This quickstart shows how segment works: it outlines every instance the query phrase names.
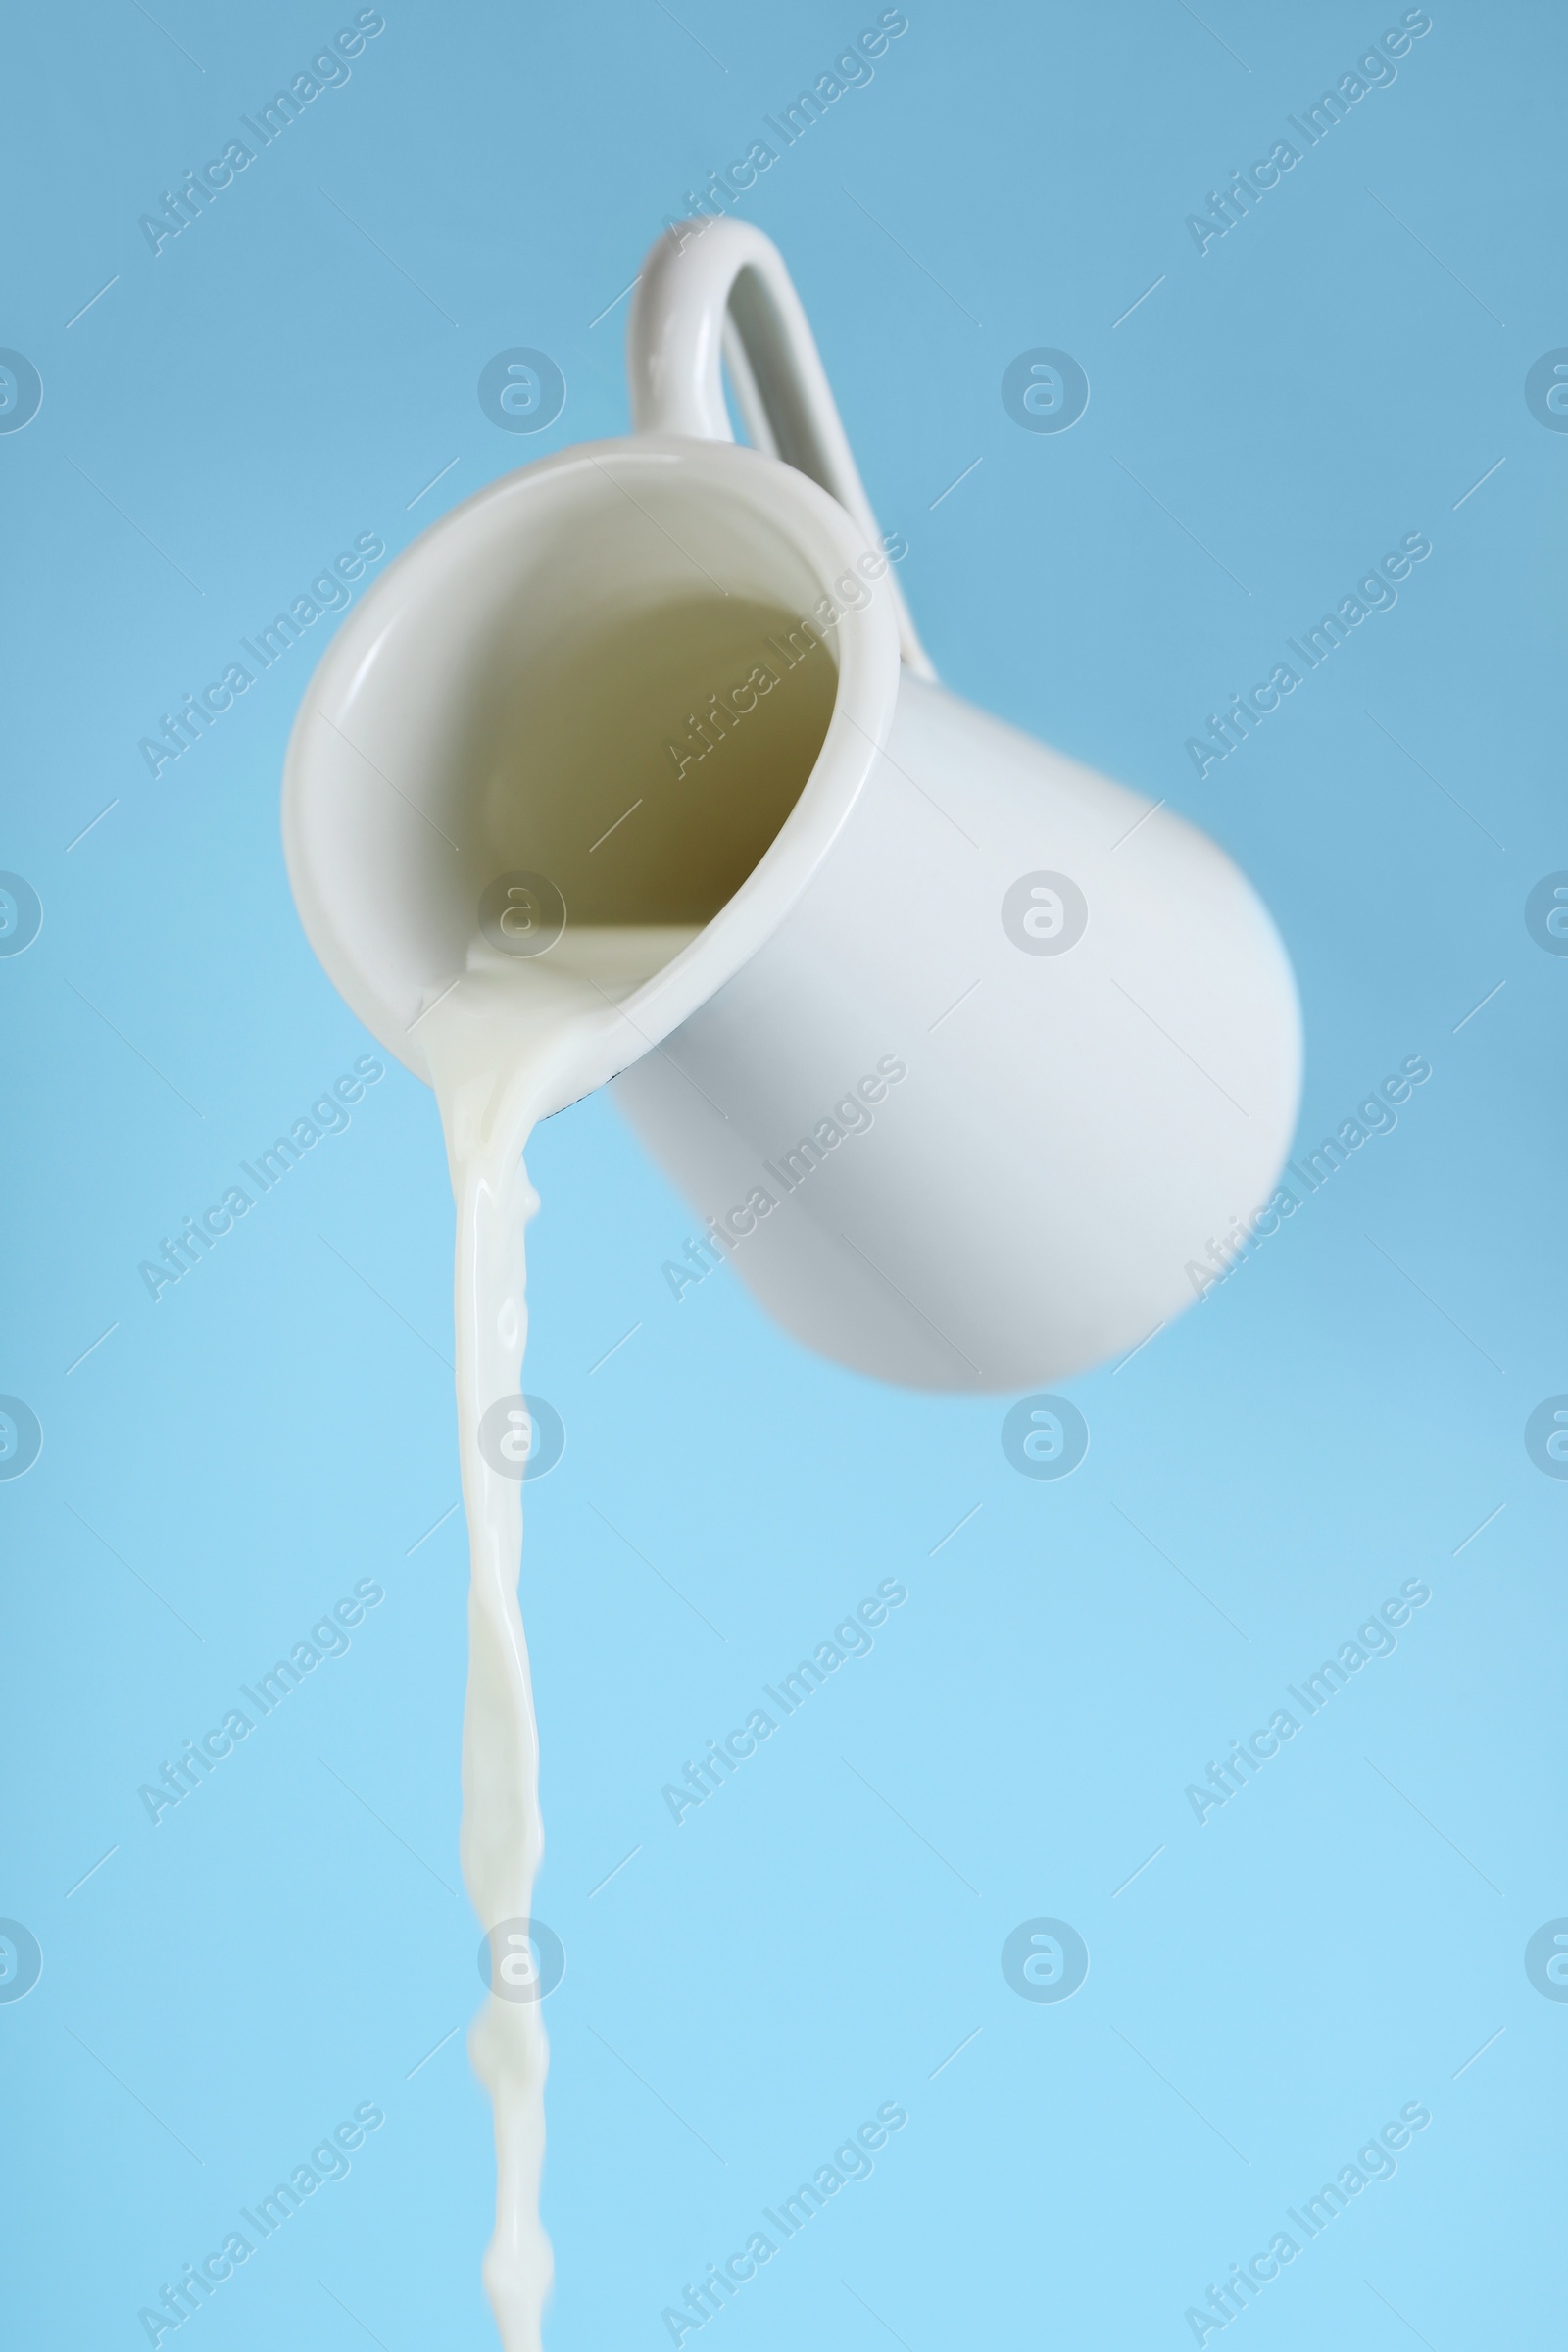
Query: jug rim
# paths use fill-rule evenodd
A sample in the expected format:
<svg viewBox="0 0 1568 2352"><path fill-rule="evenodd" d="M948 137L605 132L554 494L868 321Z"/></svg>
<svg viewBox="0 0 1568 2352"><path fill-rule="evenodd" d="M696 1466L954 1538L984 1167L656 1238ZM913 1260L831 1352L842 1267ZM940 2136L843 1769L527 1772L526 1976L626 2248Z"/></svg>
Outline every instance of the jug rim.
<svg viewBox="0 0 1568 2352"><path fill-rule="evenodd" d="M821 746L788 816L751 872L691 942L618 1004L621 1018L591 1085L598 1085L655 1048L717 991L783 923L831 850L886 744L900 686L899 626L894 598L876 591L888 578L888 559L830 494L787 464L742 445L659 433L640 433L567 447L495 479L439 517L401 551L345 618L308 683L285 755L281 818L286 868L303 928L329 980L378 1042L416 1075L430 1083L416 1024L458 972L429 971L419 939L387 942L385 908L369 904L368 886L343 850L343 807L358 803L364 822L387 833L430 820L396 787L372 797L365 790L369 758L355 742L355 715L371 697L399 692L396 664L374 661L388 634L478 562L526 529L529 501L576 473L628 491L636 474L679 466L701 488L730 497L780 532L820 592L802 619L832 644L836 674L832 709Z"/></svg>

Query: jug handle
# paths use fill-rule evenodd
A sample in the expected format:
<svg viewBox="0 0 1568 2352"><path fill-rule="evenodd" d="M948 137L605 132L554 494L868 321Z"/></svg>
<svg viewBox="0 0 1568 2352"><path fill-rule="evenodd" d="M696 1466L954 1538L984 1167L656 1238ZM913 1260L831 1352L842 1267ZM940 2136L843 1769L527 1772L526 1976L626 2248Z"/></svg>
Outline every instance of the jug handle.
<svg viewBox="0 0 1568 2352"><path fill-rule="evenodd" d="M659 237L644 261L628 321L627 362L634 430L725 441L734 439L723 391L722 368L727 364L740 413L756 447L804 472L840 503L878 550L883 538L860 479L806 314L776 246L760 229L739 220L710 218L678 224ZM890 571L886 581L899 624L902 661L914 674L931 681L936 675L918 638L901 591Z"/></svg>

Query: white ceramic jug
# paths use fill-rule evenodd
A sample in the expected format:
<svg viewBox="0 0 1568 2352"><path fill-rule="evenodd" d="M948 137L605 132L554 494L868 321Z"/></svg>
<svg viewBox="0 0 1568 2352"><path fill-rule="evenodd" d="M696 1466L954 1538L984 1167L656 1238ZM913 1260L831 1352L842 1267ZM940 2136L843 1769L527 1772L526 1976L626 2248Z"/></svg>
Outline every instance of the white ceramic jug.
<svg viewBox="0 0 1568 2352"><path fill-rule="evenodd" d="M422 1077L418 1021L478 955L531 957L530 986L587 956L604 1014L560 1068L550 1110L605 1081L699 1220L664 1276L675 1293L722 1258L792 1334L841 1363L893 1382L943 1390L1016 1390L1054 1381L1136 1345L1199 1295L1192 1271L1268 1196L1291 1140L1299 1089L1299 1019L1290 965L1265 909L1229 858L1191 825L957 700L935 681L897 588L801 307L773 245L729 220L687 223L649 254L629 324L633 436L567 450L494 482L416 540L346 619L306 693L287 757L283 829L291 878L305 928L335 985L384 1046ZM666 932L671 953L654 976L616 987L616 940ZM720 373L724 363L756 449L734 445Z"/></svg>

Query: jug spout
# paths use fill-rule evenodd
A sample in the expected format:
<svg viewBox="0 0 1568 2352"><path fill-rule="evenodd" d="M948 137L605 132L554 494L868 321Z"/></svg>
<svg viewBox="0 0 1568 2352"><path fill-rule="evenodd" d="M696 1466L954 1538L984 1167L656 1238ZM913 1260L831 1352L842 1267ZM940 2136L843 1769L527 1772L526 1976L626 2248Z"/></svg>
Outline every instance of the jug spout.
<svg viewBox="0 0 1568 2352"><path fill-rule="evenodd" d="M297 906L326 972L379 1041L428 1080L421 1022L466 973L551 1016L564 990L589 991L597 1017L577 1027L544 1109L559 1109L657 1045L726 980L787 913L834 840L891 725L899 678L898 620L885 590L887 564L835 502L799 472L740 447L648 435L560 453L484 489L407 549L348 617L313 680L295 724L285 776L283 835Z"/></svg>

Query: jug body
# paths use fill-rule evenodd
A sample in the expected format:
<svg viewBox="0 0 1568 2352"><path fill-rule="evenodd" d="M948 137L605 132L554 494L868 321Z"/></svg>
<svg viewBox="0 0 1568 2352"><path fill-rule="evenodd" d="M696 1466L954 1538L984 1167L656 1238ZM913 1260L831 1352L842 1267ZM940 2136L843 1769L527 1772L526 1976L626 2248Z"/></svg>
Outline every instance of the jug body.
<svg viewBox="0 0 1568 2352"><path fill-rule="evenodd" d="M615 1100L697 1212L698 1231L665 1261L665 1280L678 1298L722 1260L802 1343L860 1372L913 1387L1008 1391L1054 1381L1134 1347L1200 1295L1237 1222L1264 1203L1290 1145L1299 1085L1299 1026L1292 971L1266 910L1223 852L1184 822L906 671L892 734L836 845L785 923L667 1043L615 1081Z"/></svg>

